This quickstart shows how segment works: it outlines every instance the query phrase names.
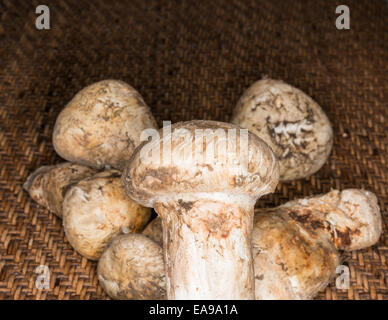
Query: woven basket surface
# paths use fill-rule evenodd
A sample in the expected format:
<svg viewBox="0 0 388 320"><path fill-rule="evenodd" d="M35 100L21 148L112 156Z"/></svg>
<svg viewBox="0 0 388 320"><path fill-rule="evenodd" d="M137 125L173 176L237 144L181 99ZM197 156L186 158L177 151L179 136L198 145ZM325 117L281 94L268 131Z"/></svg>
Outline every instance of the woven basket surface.
<svg viewBox="0 0 388 320"><path fill-rule="evenodd" d="M289 200L327 192L332 188L365 188L377 194L384 221L384 233L376 246L345 254L343 259L350 270L350 290L336 289L333 281L316 299L388 299L388 241L387 230L388 212L387 150L388 114L388 6L386 1L347 1L350 11L350 30L335 29L337 1L278 1L204 0L188 1L140 0L126 1L82 0L48 1L51 17L51 30L37 30L35 26L36 8L41 1L3 0L0 4L0 299L107 299L96 277L96 263L87 260L75 252L66 240L60 219L32 201L21 187L28 175L39 166L63 162L54 151L51 138L56 116L77 91L93 82L108 78L122 79L137 89L151 108L159 124L164 120L178 121L196 119L228 121L239 97L250 84L264 75L283 80L301 89L314 98L326 112L334 128L334 147L329 159L322 169L310 178L279 184L275 194L265 197L257 206L276 206ZM36 289L36 268L41 265L49 266L51 274L49 290Z"/></svg>

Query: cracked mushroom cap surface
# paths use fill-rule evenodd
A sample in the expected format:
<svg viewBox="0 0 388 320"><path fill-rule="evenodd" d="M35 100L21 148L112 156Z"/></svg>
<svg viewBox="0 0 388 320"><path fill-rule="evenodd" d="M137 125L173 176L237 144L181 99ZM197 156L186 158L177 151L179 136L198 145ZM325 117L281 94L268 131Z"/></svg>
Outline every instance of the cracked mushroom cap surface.
<svg viewBox="0 0 388 320"><path fill-rule="evenodd" d="M123 232L127 233L140 231L148 221L151 215L151 209L143 207L133 201L126 196L120 184L120 172L115 170L103 171L72 186L66 194L63 204L63 225L67 239L76 251L85 257L92 260L97 260L100 256L106 245L116 236Z"/></svg>
<svg viewBox="0 0 388 320"><path fill-rule="evenodd" d="M166 284L162 248L152 240L141 234L127 234L115 237L104 251L99 261L97 270L99 282L110 297L114 299L156 300L166 299Z"/></svg>
<svg viewBox="0 0 388 320"><path fill-rule="evenodd" d="M133 151L140 143L140 133L147 128L157 128L157 125L148 107L141 96L134 88L122 81L116 80L105 80L90 85L78 92L59 114L54 127L53 136L53 144L56 151L61 157L69 161L97 168L110 167L121 170L126 162L130 158Z"/></svg>
<svg viewBox="0 0 388 320"><path fill-rule="evenodd" d="M159 135L148 142L144 142L137 148L122 175L122 184L128 195L136 201L147 207L153 207L155 200L172 195L220 193L228 195L244 195L256 200L258 197L271 192L275 189L278 182L279 172L278 162L270 147L261 139L247 130L232 124L214 121L194 120L195 121L179 122L170 126L171 134L163 133L163 129L159 130ZM171 150L170 155L166 152L163 158L164 150Z"/></svg>
<svg viewBox="0 0 388 320"><path fill-rule="evenodd" d="M308 177L320 169L326 161L331 151L333 142L333 132L328 118L320 106L309 96L300 90L280 80L263 79L256 82L243 93L236 106L231 122L248 129L269 144L279 161L280 169L280 180L285 181Z"/></svg>

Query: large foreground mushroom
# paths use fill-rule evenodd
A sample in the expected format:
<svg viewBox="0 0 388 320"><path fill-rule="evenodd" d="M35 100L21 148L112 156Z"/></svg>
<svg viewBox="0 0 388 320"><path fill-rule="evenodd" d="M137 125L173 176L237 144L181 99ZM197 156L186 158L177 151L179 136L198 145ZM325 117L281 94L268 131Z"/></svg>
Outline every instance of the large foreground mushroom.
<svg viewBox="0 0 388 320"><path fill-rule="evenodd" d="M160 137L153 136L151 142L140 144L124 171L122 177L122 184L130 197L144 206L153 207L162 219L167 289L168 299L254 299L254 280L251 247L251 236L254 204L259 197L274 190L278 182L279 170L276 158L267 144L255 135L235 125L212 121L191 121L178 123L159 131Z"/></svg>

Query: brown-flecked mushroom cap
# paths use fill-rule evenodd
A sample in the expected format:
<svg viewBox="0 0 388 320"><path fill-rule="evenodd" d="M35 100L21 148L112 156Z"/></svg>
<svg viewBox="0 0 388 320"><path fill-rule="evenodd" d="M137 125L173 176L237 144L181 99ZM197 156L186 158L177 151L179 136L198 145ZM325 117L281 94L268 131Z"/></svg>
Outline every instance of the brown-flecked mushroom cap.
<svg viewBox="0 0 388 320"><path fill-rule="evenodd" d="M280 80L264 79L256 82L243 93L236 106L231 122L246 128L260 137L271 147L279 161L280 169L280 180L286 181L308 177L320 169L326 161L332 149L333 135L330 123L326 115L319 105L310 97L300 90Z"/></svg>
<svg viewBox="0 0 388 320"><path fill-rule="evenodd" d="M156 123L148 107L141 96L134 88L122 81L116 80L105 80L93 84L78 92L60 113L56 121L53 133L53 144L56 151L61 157L69 161L98 168L109 167L121 169L131 156L133 151L140 143L140 136L142 131L147 128L157 128Z"/></svg>
<svg viewBox="0 0 388 320"><path fill-rule="evenodd" d="M99 260L97 270L99 282L110 297L114 299L156 300L162 299L166 298L164 265L163 260L162 248L152 240L141 234L127 234L115 237L104 251Z"/></svg>
<svg viewBox="0 0 388 320"><path fill-rule="evenodd" d="M47 166L43 166L31 173L22 187L30 194L31 198L39 204L45 207L59 217L62 217L62 207L63 199L70 186L96 173L95 169L90 168L80 165L68 162L55 165Z"/></svg>
<svg viewBox="0 0 388 320"><path fill-rule="evenodd" d="M246 195L256 200L260 196L274 191L278 182L279 170L277 161L270 147L262 140L255 135L233 124L213 121L194 120L171 125L171 134L164 134L163 129L159 130L160 137L150 142L143 142L137 149L124 171L122 177L123 186L131 198L145 206L153 207L155 199L178 194L209 193L223 193L235 195ZM171 150L171 157L163 157L163 151L166 146ZM142 158L142 149L146 147L149 152ZM242 137L245 132L247 139ZM213 149L210 148L214 140ZM234 133L236 138L232 138ZM212 154L208 158L207 154ZM203 133L203 139L200 138Z"/></svg>
<svg viewBox="0 0 388 320"><path fill-rule="evenodd" d="M109 170L97 174L89 178L87 178L72 186L66 194L63 203L63 223L66 237L75 250L87 258L93 260L97 260L101 254L106 245L110 242L112 238L121 233L136 232L141 231L150 218L151 209L142 207L133 201L126 196L120 184L120 172L115 170Z"/></svg>

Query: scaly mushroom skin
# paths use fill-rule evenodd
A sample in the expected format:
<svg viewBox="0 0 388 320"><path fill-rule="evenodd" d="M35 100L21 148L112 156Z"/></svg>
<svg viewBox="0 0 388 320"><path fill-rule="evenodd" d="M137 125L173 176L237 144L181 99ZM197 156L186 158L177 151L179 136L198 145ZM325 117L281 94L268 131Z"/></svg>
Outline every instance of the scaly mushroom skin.
<svg viewBox="0 0 388 320"><path fill-rule="evenodd" d="M145 236L140 234L126 234L115 237L109 245L105 249L99 260L97 270L99 282L110 297L114 299L156 300L162 299L166 298L164 265L163 260L163 254L161 246L156 243Z"/></svg>
<svg viewBox="0 0 388 320"><path fill-rule="evenodd" d="M254 133L264 140L272 149L279 161L281 181L293 180L307 177L319 170L325 163L331 151L333 142L333 133L329 120L319 105L310 97L300 90L279 80L265 79L256 82L243 93L236 106L231 122L247 129Z"/></svg>
<svg viewBox="0 0 388 320"><path fill-rule="evenodd" d="M134 150L140 143L140 133L147 128L157 128L157 125L148 107L139 93L125 82L116 80L105 80L93 84L78 92L60 113L56 121L53 134L53 144L56 151L61 157L69 161L97 168L110 167L118 169L122 169Z"/></svg>
<svg viewBox="0 0 388 320"><path fill-rule="evenodd" d="M66 236L73 248L88 259L97 260L105 247L114 237L122 232L137 232L141 230L149 220L151 213L149 208L142 207L127 197L122 188L120 182L120 172L115 170L103 171L72 186L66 194L63 203L63 224Z"/></svg>
<svg viewBox="0 0 388 320"><path fill-rule="evenodd" d="M82 180L95 174L97 171L93 169L77 164L67 162L65 163L61 163L57 165L43 166L36 170L31 174L28 177L23 187L29 194L33 200L37 202L39 205L43 206L61 218L62 216L62 204L64 196L70 186Z"/></svg>
<svg viewBox="0 0 388 320"><path fill-rule="evenodd" d="M354 189L348 189L341 192L334 190L327 194L288 202L281 206L271 209L258 209L254 221L253 240L252 244L255 272L255 291L256 299L310 299L326 286L336 273L336 268L340 262L340 255L338 250L355 250L371 246L377 242L382 232L382 222L376 196L369 191Z"/></svg>
<svg viewBox="0 0 388 320"><path fill-rule="evenodd" d="M376 244L382 232L382 222L376 196L369 191L354 189L346 189L341 192L337 190L333 190L327 194L288 202L276 208L256 209L252 239L252 248L254 261L255 279L255 298L259 300L267 299L272 300L286 299L290 300L303 299L311 299L320 291L327 286L329 282L336 274L336 268L341 262L339 250L349 251L364 248ZM161 246L162 227L158 216L152 223L153 232L146 235Z"/></svg>
<svg viewBox="0 0 388 320"><path fill-rule="evenodd" d="M167 288L168 299L254 299L254 282L251 249L251 237L254 204L259 197L274 190L278 181L278 164L274 155L268 145L255 135L234 125L215 121L188 121L171 125L171 134L165 134L161 129L159 138L139 146L122 174L122 183L129 196L134 200L145 206L153 207L162 219ZM167 163L156 157L142 158L142 148L148 148L158 156L167 144L171 151L171 157ZM213 145L215 151L210 159L205 156ZM241 147L243 131L246 133L246 147ZM236 134L235 139L229 129L233 129ZM188 160L189 154L195 153L194 157ZM202 129L203 139L198 138ZM247 160L247 166L241 165Z"/></svg>

